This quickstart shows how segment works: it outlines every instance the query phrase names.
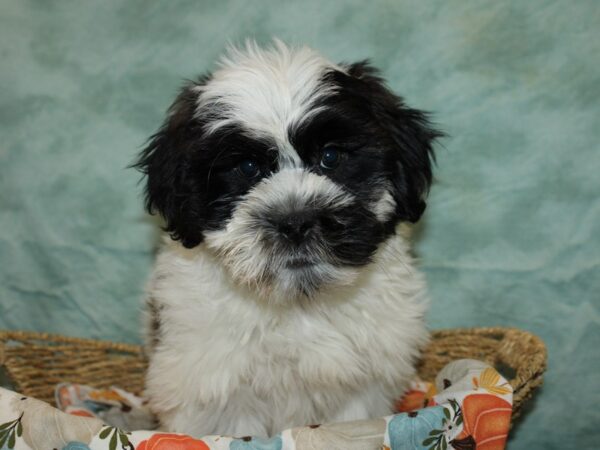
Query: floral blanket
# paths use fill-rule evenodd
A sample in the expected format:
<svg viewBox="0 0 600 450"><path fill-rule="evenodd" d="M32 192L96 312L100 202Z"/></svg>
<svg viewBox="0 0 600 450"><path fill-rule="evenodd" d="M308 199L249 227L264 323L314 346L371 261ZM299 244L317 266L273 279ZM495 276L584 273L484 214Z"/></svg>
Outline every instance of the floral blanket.
<svg viewBox="0 0 600 450"><path fill-rule="evenodd" d="M512 397L512 387L496 370L478 361L460 360L447 365L438 375L434 384L420 381L413 382L412 388L397 404L398 414L363 421L318 425L289 429L269 439L217 436L192 437L184 435L140 430L154 427L154 420L140 398L119 389L97 390L86 386L62 384L57 387L56 393L58 409L38 400L0 388L0 450L44 450L48 449L77 450L305 450L328 449L361 450L395 450L422 449L435 450L458 449L496 450L504 448L510 424Z"/></svg>

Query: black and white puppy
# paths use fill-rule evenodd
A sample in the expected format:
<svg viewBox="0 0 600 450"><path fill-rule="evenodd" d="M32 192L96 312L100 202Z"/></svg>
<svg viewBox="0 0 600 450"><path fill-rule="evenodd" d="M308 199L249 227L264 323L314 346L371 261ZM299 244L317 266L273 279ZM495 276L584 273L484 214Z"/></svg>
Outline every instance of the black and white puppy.
<svg viewBox="0 0 600 450"><path fill-rule="evenodd" d="M366 63L334 64L310 48L290 48L277 41L268 49L249 42L243 49L230 49L215 72L185 86L172 106L164 124L141 155L138 166L147 176L147 208L164 216L168 233L149 284L147 301L149 362L146 394L164 429L196 435L215 434L267 436L292 426L375 417L391 413L393 400L403 393L414 373L414 364L428 336L423 318L427 303L423 277L414 269L402 223L418 221L425 207L424 199L431 181L432 140L441 135L430 127L424 113L410 108L387 88L375 69Z"/></svg>

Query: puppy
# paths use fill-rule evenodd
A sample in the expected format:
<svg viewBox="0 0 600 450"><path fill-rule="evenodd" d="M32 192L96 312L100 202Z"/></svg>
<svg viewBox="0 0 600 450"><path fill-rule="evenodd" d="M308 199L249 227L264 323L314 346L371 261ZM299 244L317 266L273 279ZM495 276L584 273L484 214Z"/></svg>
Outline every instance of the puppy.
<svg viewBox="0 0 600 450"><path fill-rule="evenodd" d="M230 49L216 71L184 86L171 107L162 128L152 137L136 165L147 176L146 207L165 218L167 235L149 283L147 298L149 367L146 380L147 396L164 429L196 435L214 434L268 436L289 427L390 415L393 401L400 396L415 373L414 365L428 336L424 320L427 302L423 277L415 270L402 224L417 221L425 208L424 198L431 182L432 142L439 136L422 112L408 107L385 86L377 71L366 62L336 65L309 48L290 48L278 41L266 49L249 42L243 49Z"/></svg>

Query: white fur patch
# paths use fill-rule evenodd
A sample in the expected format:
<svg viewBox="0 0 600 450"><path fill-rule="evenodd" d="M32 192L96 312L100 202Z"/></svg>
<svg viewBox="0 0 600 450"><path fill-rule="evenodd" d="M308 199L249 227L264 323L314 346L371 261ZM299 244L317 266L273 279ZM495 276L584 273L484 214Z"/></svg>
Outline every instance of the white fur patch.
<svg viewBox="0 0 600 450"><path fill-rule="evenodd" d="M423 276L414 269L407 243L399 233L386 241L379 250L373 263L363 269L352 285L321 294L310 304L291 303L281 307L270 307L256 301L255 291L233 284L225 266L203 245L189 250L168 239L158 258L147 294L161 305L161 340L151 355L146 387L151 408L159 415L163 429L200 436L209 434L248 435L268 436L286 428L314 423L372 418L391 414L391 400L398 397L407 387L415 372L414 363L428 335L424 322L427 301Z"/></svg>
<svg viewBox="0 0 600 450"><path fill-rule="evenodd" d="M389 190L385 189L380 197L377 201L373 203L372 207L372 211L380 222L384 222L388 220L395 210L396 206L396 203L394 199Z"/></svg>
<svg viewBox="0 0 600 450"><path fill-rule="evenodd" d="M344 69L332 63L315 51L305 46L296 48L288 47L279 40L275 40L272 48L262 49L254 42L248 41L243 49L231 47L228 54L221 59L219 68L205 85L194 88L199 93L197 115L209 118L208 131L212 132L230 125L242 126L250 136L274 140L280 155L279 161L280 167L301 165L300 158L289 141L288 133L320 110L314 106L317 101L335 92L336 86L323 82L323 74L333 69L344 71Z"/></svg>

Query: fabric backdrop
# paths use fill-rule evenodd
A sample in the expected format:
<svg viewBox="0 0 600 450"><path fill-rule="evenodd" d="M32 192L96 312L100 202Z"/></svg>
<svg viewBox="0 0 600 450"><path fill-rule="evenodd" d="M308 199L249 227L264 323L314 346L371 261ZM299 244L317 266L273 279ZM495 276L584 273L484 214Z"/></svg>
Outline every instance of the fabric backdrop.
<svg viewBox="0 0 600 450"><path fill-rule="evenodd" d="M429 110L449 136L438 147L438 164L428 209L418 233L417 250L430 285L432 308L429 318L432 328L495 325L520 327L542 336L550 350L546 383L510 440L512 449L599 448L600 247L600 32L600 3L595 1L369 1L172 1L156 3L140 0L95 2L3 0L0 4L0 328L36 330L139 343L139 302L157 242L157 222L143 212L138 173L127 167L159 124L181 81L210 69L226 44L252 37L266 43L271 36L316 47L336 62L369 58L382 69L391 86L413 106Z"/></svg>

